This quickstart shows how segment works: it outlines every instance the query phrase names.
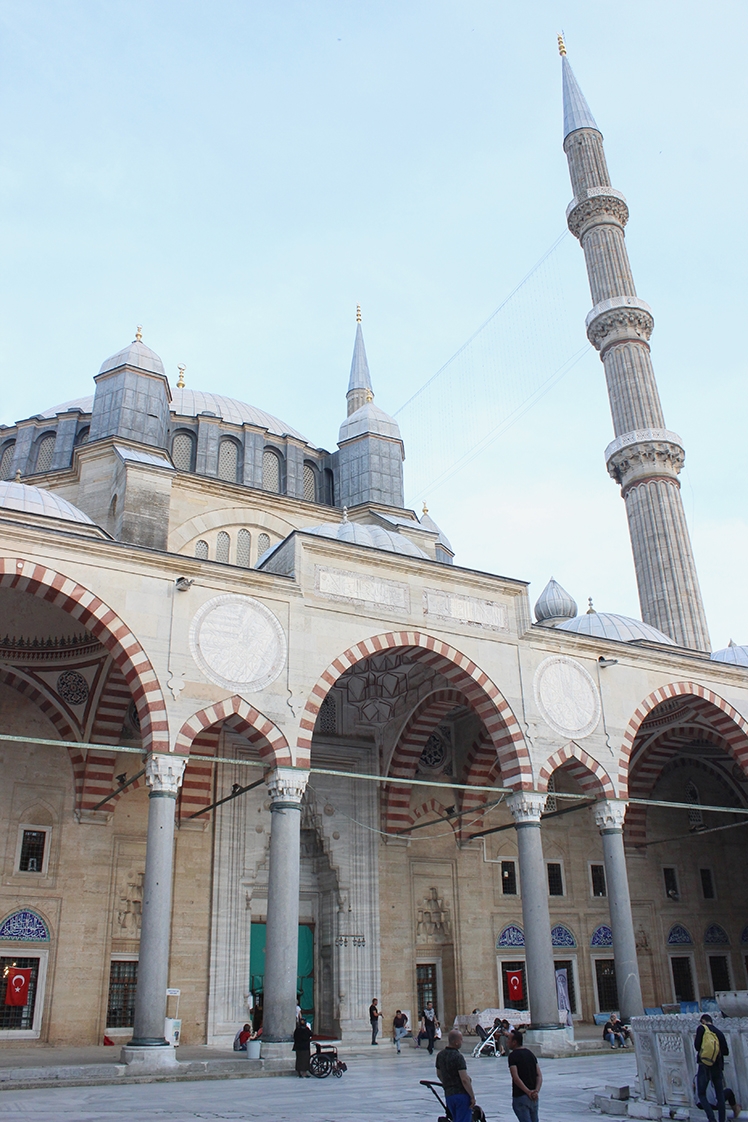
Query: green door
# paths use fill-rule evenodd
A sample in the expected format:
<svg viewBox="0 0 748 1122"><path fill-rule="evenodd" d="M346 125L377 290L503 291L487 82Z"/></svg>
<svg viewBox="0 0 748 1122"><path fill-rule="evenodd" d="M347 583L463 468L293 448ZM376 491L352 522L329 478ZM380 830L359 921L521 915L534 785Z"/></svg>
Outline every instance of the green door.
<svg viewBox="0 0 748 1122"><path fill-rule="evenodd" d="M312 926L300 924L298 930L297 983L297 992L302 1010L307 1020L311 1021L314 1028L314 932ZM266 934L266 924L252 922L250 933L250 981L249 988L256 1001L262 997L264 986Z"/></svg>

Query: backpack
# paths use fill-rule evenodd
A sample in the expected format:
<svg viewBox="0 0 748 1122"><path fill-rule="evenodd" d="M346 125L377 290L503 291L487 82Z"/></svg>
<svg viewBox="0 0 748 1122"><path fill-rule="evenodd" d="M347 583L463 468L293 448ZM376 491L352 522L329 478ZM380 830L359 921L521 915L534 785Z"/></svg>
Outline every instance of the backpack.
<svg viewBox="0 0 748 1122"><path fill-rule="evenodd" d="M699 1053L699 1062L704 1065L710 1067L714 1065L720 1054L720 1045L719 1040L716 1034L708 1025L704 1025L704 1030L701 1047Z"/></svg>

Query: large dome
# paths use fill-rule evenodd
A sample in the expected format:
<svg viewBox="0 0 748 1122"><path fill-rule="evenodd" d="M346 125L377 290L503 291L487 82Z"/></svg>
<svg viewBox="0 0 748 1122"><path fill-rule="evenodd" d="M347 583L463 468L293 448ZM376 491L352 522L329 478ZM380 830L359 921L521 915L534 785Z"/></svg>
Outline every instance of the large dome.
<svg viewBox="0 0 748 1122"><path fill-rule="evenodd" d="M621 642L630 642L638 640L644 640L661 644L676 645L672 639L653 627L639 620L617 614L592 611L557 625L556 629L599 638L609 639Z"/></svg>
<svg viewBox="0 0 748 1122"><path fill-rule="evenodd" d="M228 423L240 425L247 423L266 429L273 435L280 436L287 434L308 443L305 437L292 427L274 416L256 407L227 396L186 388L182 389L172 388L171 414L193 418L198 416L201 412L210 412ZM90 413L93 405L93 395L70 400L43 412L42 417L51 418L62 412L77 408L86 413Z"/></svg>
<svg viewBox="0 0 748 1122"><path fill-rule="evenodd" d="M301 532L337 540L428 560L428 555L403 535L374 525L351 522L346 519L341 522L304 528Z"/></svg>
<svg viewBox="0 0 748 1122"><path fill-rule="evenodd" d="M11 481L0 482L0 509L12 510L28 514L45 516L80 524L95 525L85 513L63 498L45 489Z"/></svg>

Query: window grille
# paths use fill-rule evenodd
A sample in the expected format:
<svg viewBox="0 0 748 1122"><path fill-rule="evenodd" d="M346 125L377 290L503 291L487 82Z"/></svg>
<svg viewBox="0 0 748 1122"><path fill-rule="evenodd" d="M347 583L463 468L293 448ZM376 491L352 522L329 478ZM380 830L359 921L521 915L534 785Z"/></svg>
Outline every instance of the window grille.
<svg viewBox="0 0 748 1122"><path fill-rule="evenodd" d="M36 458L35 471L39 473L49 471L51 467L56 439L56 435L50 434L42 437L39 443Z"/></svg>
<svg viewBox="0 0 748 1122"><path fill-rule="evenodd" d="M303 471L303 489L304 499L311 502L316 502L316 470L311 464L305 463Z"/></svg>
<svg viewBox="0 0 748 1122"><path fill-rule="evenodd" d="M694 808L688 811L689 828L693 829L704 825L703 814L700 808L700 795L698 789L693 781L689 781L686 788L686 801L690 803L694 804Z"/></svg>
<svg viewBox="0 0 748 1122"><path fill-rule="evenodd" d="M203 540L198 540L195 547L195 555L196 559L207 560L209 557L209 550L208 543Z"/></svg>
<svg viewBox="0 0 748 1122"><path fill-rule="evenodd" d="M243 567L250 567L251 536L249 531L245 529L239 529L237 537L237 565Z"/></svg>
<svg viewBox="0 0 748 1122"><path fill-rule="evenodd" d="M266 449L263 453L263 489L276 493L280 493L281 489L280 459L275 452Z"/></svg>
<svg viewBox="0 0 748 1122"><path fill-rule="evenodd" d="M19 866L20 872L42 873L45 846L46 842L46 831L23 830Z"/></svg>
<svg viewBox="0 0 748 1122"><path fill-rule="evenodd" d="M418 1013L425 1009L428 1002L432 1002L434 1010L438 1010L437 999L437 973L435 964L417 964L416 970Z"/></svg>
<svg viewBox="0 0 748 1122"><path fill-rule="evenodd" d="M544 813L551 813L557 811L557 800L554 794L556 787L555 775L551 775L548 782L547 791L549 792L544 809Z"/></svg>
<svg viewBox="0 0 748 1122"><path fill-rule="evenodd" d="M501 880L502 894L507 895L517 895L517 887L516 866L513 860L501 861Z"/></svg>
<svg viewBox="0 0 748 1122"><path fill-rule="evenodd" d="M676 1002L687 1001L694 1001L695 994L691 959L687 956L672 956L671 961L671 968Z"/></svg>
<svg viewBox="0 0 748 1122"><path fill-rule="evenodd" d="M106 1024L108 1028L122 1028L132 1027L134 1023L135 996L137 983L138 961L112 961L110 969L110 973L107 1017Z"/></svg>
<svg viewBox="0 0 748 1122"><path fill-rule="evenodd" d="M562 871L561 863L549 862L547 865L548 891L550 896L563 896L564 894Z"/></svg>
<svg viewBox="0 0 748 1122"><path fill-rule="evenodd" d="M75 439L75 446L81 446L87 444L89 440L90 428L87 426L80 430Z"/></svg>
<svg viewBox="0 0 748 1122"><path fill-rule="evenodd" d="M217 534L216 553L216 562L227 564L229 562L230 544L230 537L227 532L222 531Z"/></svg>
<svg viewBox="0 0 748 1122"><path fill-rule="evenodd" d="M503 1008L523 1010L528 1009L528 990L525 963L522 959L515 961L504 961L501 964L502 980ZM512 999L508 978L509 973L520 972L522 980L522 999Z"/></svg>
<svg viewBox="0 0 748 1122"><path fill-rule="evenodd" d="M675 868L671 867L664 867L663 871L665 891L668 897L675 900L679 900L679 894L677 876Z"/></svg>
<svg viewBox="0 0 748 1122"><path fill-rule="evenodd" d="M617 984L615 969L615 963L613 959L595 959L595 966L599 1008L601 1012L610 1012L617 1011L619 1007Z"/></svg>
<svg viewBox="0 0 748 1122"><path fill-rule="evenodd" d="M218 469L218 478L225 481L234 482L238 482L238 446L233 440L225 439L220 442L219 448Z"/></svg>
<svg viewBox="0 0 748 1122"><path fill-rule="evenodd" d="M258 537L258 561L270 546L271 543L269 535L262 533Z"/></svg>
<svg viewBox="0 0 748 1122"><path fill-rule="evenodd" d="M182 471L194 471L194 457L195 441L193 435L187 432L179 432L174 435L172 442L172 459L176 469Z"/></svg>
<svg viewBox="0 0 748 1122"><path fill-rule="evenodd" d="M10 441L4 446L0 460L0 479L6 480L11 478L11 467L15 450L15 441Z"/></svg>
<svg viewBox="0 0 748 1122"><path fill-rule="evenodd" d="M318 716L318 728L320 733L325 734L335 734L337 731L337 716L334 698L328 694L323 700L321 704Z"/></svg>
<svg viewBox="0 0 748 1122"><path fill-rule="evenodd" d="M592 886L592 894L596 897L605 897L607 893L604 864L592 864L590 867Z"/></svg>
<svg viewBox="0 0 748 1122"><path fill-rule="evenodd" d="M712 873L711 869L703 867L700 871L700 875L702 887L702 892L704 899L710 900L715 898L715 891Z"/></svg>
<svg viewBox="0 0 748 1122"><path fill-rule="evenodd" d="M40 959L13 955L9 957L0 957L0 992L3 1002L0 1006L0 1030L28 1030L33 1028L34 1013ZM22 1007L4 1004L8 975L13 967L20 969L31 969L28 993L28 1004Z"/></svg>
<svg viewBox="0 0 748 1122"><path fill-rule="evenodd" d="M716 956L709 955L709 963L713 993L732 990L732 986L727 957L722 955Z"/></svg>

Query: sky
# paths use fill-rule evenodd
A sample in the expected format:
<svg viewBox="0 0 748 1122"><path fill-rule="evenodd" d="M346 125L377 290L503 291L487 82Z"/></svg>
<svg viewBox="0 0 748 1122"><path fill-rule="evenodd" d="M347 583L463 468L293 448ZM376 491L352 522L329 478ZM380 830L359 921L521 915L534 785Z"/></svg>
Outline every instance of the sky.
<svg viewBox="0 0 748 1122"><path fill-rule="evenodd" d="M568 233L512 299L503 302L563 234L571 192L562 144L560 67L555 33L565 32L569 58L602 132L613 184L629 201L628 245L638 293L654 311L653 357L667 425L682 436L688 457L681 481L714 648L748 640L744 571L748 547L748 517L744 468L748 398L744 333L748 247L745 210L748 7L742 2L703 3L630 0L625 9L589 2L511 4L485 0L262 0L19 0L0 0L0 419L7 424L88 392L102 360L132 340L137 323L174 381L183 362L188 385L241 398L281 417L316 444L333 450L341 421L359 302L377 404L397 416L405 440L406 501L420 512L422 501L453 543L458 564L528 580L533 601L553 575L585 606L640 616L623 502L605 470L603 453L612 436L602 365L585 343L584 318L591 305L581 249Z"/></svg>

